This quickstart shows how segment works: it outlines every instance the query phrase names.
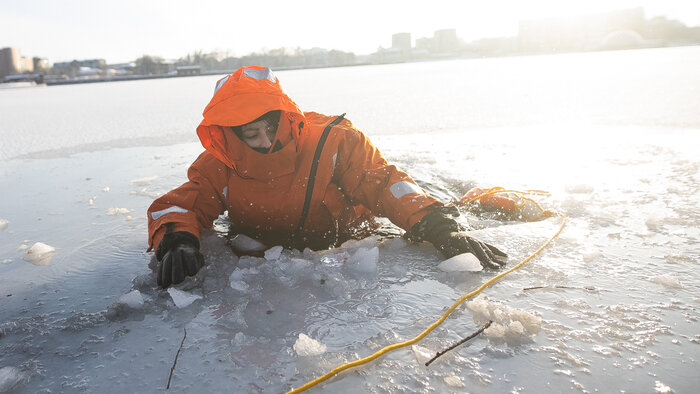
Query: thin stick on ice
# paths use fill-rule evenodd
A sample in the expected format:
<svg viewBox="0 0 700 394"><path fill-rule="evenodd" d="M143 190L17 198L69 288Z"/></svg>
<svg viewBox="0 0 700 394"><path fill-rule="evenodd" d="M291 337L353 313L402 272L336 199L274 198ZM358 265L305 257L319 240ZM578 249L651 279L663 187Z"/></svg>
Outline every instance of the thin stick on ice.
<svg viewBox="0 0 700 394"><path fill-rule="evenodd" d="M478 330L447 348L443 350L438 352L435 356L425 363L425 366L428 366L434 361L441 356L457 347L470 340L474 338L480 334L485 330L493 323L490 319L489 321Z"/></svg>
<svg viewBox="0 0 700 394"><path fill-rule="evenodd" d="M185 327L184 330L184 335L175 357L173 364L170 370L170 373L166 389L170 388L171 381L178 359L180 352L182 348L187 335L187 332Z"/></svg>

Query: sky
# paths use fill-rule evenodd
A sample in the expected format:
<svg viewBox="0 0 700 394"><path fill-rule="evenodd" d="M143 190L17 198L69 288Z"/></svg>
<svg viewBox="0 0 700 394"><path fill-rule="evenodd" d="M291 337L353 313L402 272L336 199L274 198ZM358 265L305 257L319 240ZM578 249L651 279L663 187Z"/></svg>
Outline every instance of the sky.
<svg viewBox="0 0 700 394"><path fill-rule="evenodd" d="M350 51L359 55L372 53L380 47L391 47L391 34L409 31L413 39L432 36L435 29L456 28L458 37L468 41L486 37L516 36L519 20L597 13L643 6L647 18L659 15L678 20L689 26L700 26L700 1L678 0L494 0L488 1L448 0L356 0L340 2L315 0L280 1L274 0L124 0L112 1L86 0L0 0L0 47L17 47L23 56L48 58L50 63L80 59L103 58L109 63L129 62L145 54L175 59L196 51L211 52L240 56L264 49L317 47Z"/></svg>

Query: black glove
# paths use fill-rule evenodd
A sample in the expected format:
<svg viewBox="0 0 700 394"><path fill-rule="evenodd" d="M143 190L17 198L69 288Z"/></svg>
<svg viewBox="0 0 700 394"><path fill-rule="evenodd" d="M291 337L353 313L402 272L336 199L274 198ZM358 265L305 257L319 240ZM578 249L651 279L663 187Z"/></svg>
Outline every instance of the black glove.
<svg viewBox="0 0 700 394"><path fill-rule="evenodd" d="M463 233L461 227L452 216L459 216L459 212L455 206L439 207L432 210L407 233L409 239L426 240L430 242L447 258L464 253L471 253L477 257L484 268L497 269L505 265L507 258L506 254L493 246L473 238Z"/></svg>
<svg viewBox="0 0 700 394"><path fill-rule="evenodd" d="M157 270L157 282L159 286L166 288L172 284L177 284L183 282L186 276L194 276L201 267L204 266L204 260L202 255L199 251L199 243L197 237L185 231L172 232L172 223L168 223L166 233L161 241L157 250L156 256L159 262Z"/></svg>

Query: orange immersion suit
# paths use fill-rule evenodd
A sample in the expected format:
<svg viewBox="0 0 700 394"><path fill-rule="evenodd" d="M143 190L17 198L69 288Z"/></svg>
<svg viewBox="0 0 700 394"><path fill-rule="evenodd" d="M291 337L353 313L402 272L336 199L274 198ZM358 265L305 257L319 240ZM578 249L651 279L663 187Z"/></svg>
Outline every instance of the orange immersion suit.
<svg viewBox="0 0 700 394"><path fill-rule="evenodd" d="M186 231L198 237L202 229L212 227L214 219L226 211L234 230L257 239L269 246L280 245L287 247L322 249L350 238L353 231L373 215L386 217L399 227L408 230L439 202L425 192L406 174L386 161L365 135L345 119L311 112L302 112L283 91L276 76L267 68L252 66L242 68L218 81L212 100L205 109L197 133L205 149L188 170L189 181L155 200L148 210L149 251L158 246L166 231L166 224L172 223L172 231ZM274 143L280 142L282 147L276 151L261 153L252 149L235 134L232 128L254 121L262 115L275 110L282 111Z"/></svg>

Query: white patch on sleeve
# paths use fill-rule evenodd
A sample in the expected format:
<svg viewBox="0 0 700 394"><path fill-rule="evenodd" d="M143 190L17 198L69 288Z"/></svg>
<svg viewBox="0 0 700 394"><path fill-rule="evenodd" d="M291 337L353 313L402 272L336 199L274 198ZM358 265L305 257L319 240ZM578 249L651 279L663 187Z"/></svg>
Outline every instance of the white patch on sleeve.
<svg viewBox="0 0 700 394"><path fill-rule="evenodd" d="M419 187L411 182L406 181L402 181L391 185L390 190L394 197L398 199L408 194L423 194L423 190Z"/></svg>
<svg viewBox="0 0 700 394"><path fill-rule="evenodd" d="M337 156L337 152L333 155L332 160L332 167L331 172L333 173L335 169L336 165Z"/></svg>
<svg viewBox="0 0 700 394"><path fill-rule="evenodd" d="M168 213L175 212L181 213L185 213L189 212L189 211L185 209L178 206L173 206L163 210L154 212L151 213L152 219L155 220Z"/></svg>
<svg viewBox="0 0 700 394"><path fill-rule="evenodd" d="M218 81L217 82L215 87L214 94L218 91L229 78L229 75L226 75L226 76L222 78Z"/></svg>

